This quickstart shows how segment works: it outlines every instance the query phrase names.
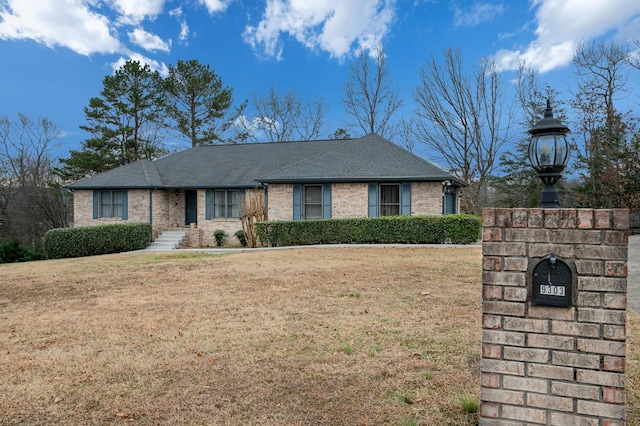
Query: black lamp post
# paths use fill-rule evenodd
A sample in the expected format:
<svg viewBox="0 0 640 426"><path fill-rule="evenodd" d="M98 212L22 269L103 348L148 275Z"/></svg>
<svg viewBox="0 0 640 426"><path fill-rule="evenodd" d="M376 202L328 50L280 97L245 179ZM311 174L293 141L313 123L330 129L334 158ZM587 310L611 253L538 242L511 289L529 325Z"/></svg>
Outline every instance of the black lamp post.
<svg viewBox="0 0 640 426"><path fill-rule="evenodd" d="M541 194L541 208L560 208L558 193L555 187L555 183L560 179L562 170L565 168L569 158L569 146L565 136L570 130L557 119L553 117L553 112L549 100L547 100L547 105L543 119L537 122L528 132L532 136L529 148L529 158L532 165L545 186Z"/></svg>

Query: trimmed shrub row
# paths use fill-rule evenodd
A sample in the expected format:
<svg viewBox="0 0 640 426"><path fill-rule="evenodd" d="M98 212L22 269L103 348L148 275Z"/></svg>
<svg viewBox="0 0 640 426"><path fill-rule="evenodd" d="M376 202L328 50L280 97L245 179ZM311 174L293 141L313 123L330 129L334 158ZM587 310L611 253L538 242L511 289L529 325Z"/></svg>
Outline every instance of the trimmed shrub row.
<svg viewBox="0 0 640 426"><path fill-rule="evenodd" d="M122 252L143 249L150 245L151 240L152 226L148 223L128 223L124 224L114 224L97 226L66 228L60 228L49 230L45 235L44 245L46 254L49 259L53 259L88 256Z"/></svg>
<svg viewBox="0 0 640 426"><path fill-rule="evenodd" d="M444 215L440 216L395 216L375 218L334 219L320 220L282 221L260 222L256 224L257 234L262 245L281 246L323 244L390 244L394 243L409 244L469 244L477 242L480 238L481 222L480 217L469 215Z"/></svg>

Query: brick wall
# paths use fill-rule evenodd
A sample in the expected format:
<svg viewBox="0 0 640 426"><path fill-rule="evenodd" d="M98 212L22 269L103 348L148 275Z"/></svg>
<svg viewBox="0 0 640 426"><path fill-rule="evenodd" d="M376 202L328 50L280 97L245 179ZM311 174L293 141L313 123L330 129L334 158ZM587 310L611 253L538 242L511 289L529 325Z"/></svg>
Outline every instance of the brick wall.
<svg viewBox="0 0 640 426"><path fill-rule="evenodd" d="M529 424L614 426L624 424L625 414L626 283L629 216L628 210L554 209L484 209L482 213L483 229L483 331L482 340L480 425L508 425ZM531 268L552 252L575 268L577 290L572 307L532 306L531 301Z"/></svg>
<svg viewBox="0 0 640 426"><path fill-rule="evenodd" d="M332 185L332 218L344 218L367 217L368 213L368 183L340 183ZM442 214L442 184L438 182L413 182L412 186L411 215L437 215ZM269 220L293 220L293 186L289 184L270 184L268 192L268 212Z"/></svg>

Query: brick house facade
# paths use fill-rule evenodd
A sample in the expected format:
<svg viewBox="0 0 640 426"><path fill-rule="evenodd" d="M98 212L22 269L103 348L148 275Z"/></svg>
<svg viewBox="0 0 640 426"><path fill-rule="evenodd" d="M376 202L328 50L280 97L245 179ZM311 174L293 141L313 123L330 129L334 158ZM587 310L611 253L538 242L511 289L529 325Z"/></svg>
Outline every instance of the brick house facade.
<svg viewBox="0 0 640 426"><path fill-rule="evenodd" d="M359 139L234 145L223 145L196 147L155 161L137 161L68 186L74 191L74 226L90 226L121 222L148 222L152 224L155 238L164 230L179 227L189 231L187 245L197 247L215 245L213 232L222 229L234 244L234 233L243 228L240 219L243 200L247 197L260 197L268 220L293 220L315 218L351 218L394 214L413 215L434 215L459 212L458 196L465 183L428 162L376 135L369 135Z"/></svg>

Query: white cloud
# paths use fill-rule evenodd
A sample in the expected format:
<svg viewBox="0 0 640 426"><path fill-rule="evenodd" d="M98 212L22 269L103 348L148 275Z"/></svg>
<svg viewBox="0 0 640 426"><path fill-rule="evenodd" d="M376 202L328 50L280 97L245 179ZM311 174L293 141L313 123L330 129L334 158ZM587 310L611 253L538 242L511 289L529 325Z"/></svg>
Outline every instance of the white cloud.
<svg viewBox="0 0 640 426"><path fill-rule="evenodd" d="M318 48L331 54L331 56L341 58L352 51L364 48L373 49L381 43L382 39L388 32L394 17L395 0L318 0L314 1L288 0L267 0L266 8L261 21L255 26L247 26L243 35L245 41L267 56L281 58L283 50L281 35L288 35L310 49Z"/></svg>
<svg viewBox="0 0 640 426"><path fill-rule="evenodd" d="M465 9L458 7L454 7L454 26L475 26L483 22L492 20L495 17L501 15L504 11L504 6L501 4L496 4L476 2L470 7Z"/></svg>
<svg viewBox="0 0 640 426"><path fill-rule="evenodd" d="M114 8L121 15L119 20L125 24L132 25L136 25L146 18L153 18L162 12L165 0L108 0L108 2L112 3Z"/></svg>
<svg viewBox="0 0 640 426"><path fill-rule="evenodd" d="M210 14L212 14L225 11L226 9L233 0L197 0L201 5L205 6ZM134 1L136 0L131 0Z"/></svg>
<svg viewBox="0 0 640 426"><path fill-rule="evenodd" d="M164 63L156 61L142 55L135 53L131 53L128 58L121 57L116 61L110 64L114 72L123 66L127 60L131 60L140 62L142 64L148 64L152 71L158 71L162 77L166 77L168 74L168 67Z"/></svg>
<svg viewBox="0 0 640 426"><path fill-rule="evenodd" d="M130 41L148 51L170 51L170 44L165 42L158 36L150 33L140 28L137 28L132 31L128 33Z"/></svg>
<svg viewBox="0 0 640 426"><path fill-rule="evenodd" d="M190 31L187 23L183 16L182 8L178 7L169 11L169 15L176 18L180 24L181 30L179 36L179 41L185 42L187 39Z"/></svg>
<svg viewBox="0 0 640 426"><path fill-rule="evenodd" d="M50 47L61 46L66 47L82 55L89 55L93 53L114 53L121 49L120 42L111 30L108 19L104 16L90 10L85 1L81 0L49 0L40 2L36 5L32 2L21 0L6 0L5 4L0 3L0 39L31 39Z"/></svg>
<svg viewBox="0 0 640 426"><path fill-rule="evenodd" d="M495 59L499 69L506 70L512 70L517 68L519 62L526 62L541 73L569 64L580 41L602 36L613 30L624 32L626 27L636 22L640 11L640 2L636 0L592 0L588 1L580 0L532 0L532 4L536 11L536 39L523 49L513 50L501 50L496 53Z"/></svg>

